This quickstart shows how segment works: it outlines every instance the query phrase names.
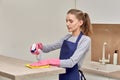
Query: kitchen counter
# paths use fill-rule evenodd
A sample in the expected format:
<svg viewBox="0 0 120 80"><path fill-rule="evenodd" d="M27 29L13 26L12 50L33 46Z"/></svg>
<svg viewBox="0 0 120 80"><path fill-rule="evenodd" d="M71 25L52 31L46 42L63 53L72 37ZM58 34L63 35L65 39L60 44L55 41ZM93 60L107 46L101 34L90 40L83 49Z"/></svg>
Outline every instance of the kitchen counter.
<svg viewBox="0 0 120 80"><path fill-rule="evenodd" d="M53 75L58 77L59 72L60 73L64 73L66 71L62 68L56 67L55 66L51 66L48 68L31 69L27 67L25 67L26 62L27 63L32 63L29 61L23 60L14 58L1 55L0 56L0 76L1 76L12 79L13 80L26 80L24 79L28 80L30 78L40 78L41 76L41 80L42 79L47 76L48 77L53 76Z"/></svg>
<svg viewBox="0 0 120 80"><path fill-rule="evenodd" d="M109 71L103 69L101 70L101 68L100 68L101 66L98 66L99 65L98 62L97 63L92 64L93 66L90 65L90 64L85 65L82 67L82 71L86 73L89 73L89 74L96 74L96 75L104 76L104 77L108 77L109 78L119 79L120 80L120 75L119 74L120 74L120 65L112 65L112 64L102 65L102 66L107 66L107 68L106 68L107 69L107 68L111 68L112 69L111 67L113 66L114 67L115 66L115 68L117 68L117 69L115 69L113 68L113 70ZM111 67L109 67L108 65L112 65ZM102 68L105 68L105 67L102 67ZM110 70L110 69L108 69L108 70ZM97 64L95 65L95 64ZM97 67L96 66L97 65ZM92 68L91 68L92 67Z"/></svg>
<svg viewBox="0 0 120 80"><path fill-rule="evenodd" d="M113 71L115 72L111 72L109 75L109 77L119 79L120 80L120 71Z"/></svg>

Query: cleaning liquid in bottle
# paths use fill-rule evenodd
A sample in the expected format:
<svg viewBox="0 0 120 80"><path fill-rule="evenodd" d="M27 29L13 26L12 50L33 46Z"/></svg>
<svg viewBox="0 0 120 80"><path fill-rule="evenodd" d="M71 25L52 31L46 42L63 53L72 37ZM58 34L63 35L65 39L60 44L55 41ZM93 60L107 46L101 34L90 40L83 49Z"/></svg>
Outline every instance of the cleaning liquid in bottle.
<svg viewBox="0 0 120 80"><path fill-rule="evenodd" d="M114 54L113 55L113 64L116 65L117 65L118 61L118 50L115 50Z"/></svg>

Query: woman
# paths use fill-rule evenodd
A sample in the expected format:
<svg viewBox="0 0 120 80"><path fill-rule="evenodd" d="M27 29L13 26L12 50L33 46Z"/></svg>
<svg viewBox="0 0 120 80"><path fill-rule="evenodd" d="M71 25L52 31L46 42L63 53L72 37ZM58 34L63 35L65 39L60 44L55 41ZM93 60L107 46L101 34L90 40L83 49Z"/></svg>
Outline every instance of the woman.
<svg viewBox="0 0 120 80"><path fill-rule="evenodd" d="M44 45L41 43L36 43L35 50L31 50L32 53L37 55L39 54L39 50L41 50L45 53L47 53L54 50L58 49L62 49L60 51L60 55L59 59L50 59L36 62L31 64L31 66L36 66L45 65L49 64L50 65L61 67L66 69L66 73L62 74L59 75L59 80L83 80L83 79L84 75L83 77L82 71L79 70L82 64L84 58L90 47L90 43L91 41L90 37L89 37L92 31L92 27L90 22L89 15L87 13L83 13L82 11L75 9L70 9L67 13L66 19L66 23L68 31L72 33L67 35L59 41L55 43L48 45ZM85 77L84 79L85 80Z"/></svg>

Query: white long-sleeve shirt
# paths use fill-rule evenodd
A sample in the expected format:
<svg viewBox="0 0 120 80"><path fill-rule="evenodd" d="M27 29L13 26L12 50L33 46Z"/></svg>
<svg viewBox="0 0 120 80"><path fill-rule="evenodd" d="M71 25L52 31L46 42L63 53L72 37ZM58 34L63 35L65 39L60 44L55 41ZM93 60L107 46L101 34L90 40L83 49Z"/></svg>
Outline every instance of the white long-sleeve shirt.
<svg viewBox="0 0 120 80"><path fill-rule="evenodd" d="M90 47L91 40L90 37L86 36L87 35L82 35L82 36L78 43L77 48L73 54L69 59L60 60L60 67L71 68L76 64L78 63L79 68L80 68L84 59L84 58ZM47 53L54 50L59 49L60 49L62 45L64 40L65 40L69 37L68 41L74 42L75 43L78 37L79 36L73 36L70 34L67 35L63 38L57 42L52 44L47 45L43 45L43 50L42 51L46 53Z"/></svg>

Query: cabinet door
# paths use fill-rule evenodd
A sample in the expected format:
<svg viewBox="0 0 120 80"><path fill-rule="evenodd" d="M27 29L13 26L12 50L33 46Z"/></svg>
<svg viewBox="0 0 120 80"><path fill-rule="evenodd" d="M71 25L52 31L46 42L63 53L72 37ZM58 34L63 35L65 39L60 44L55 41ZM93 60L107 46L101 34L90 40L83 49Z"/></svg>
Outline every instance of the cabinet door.
<svg viewBox="0 0 120 80"><path fill-rule="evenodd" d="M84 74L86 78L86 80L111 80L107 77L106 77L94 74L88 73L84 73Z"/></svg>
<svg viewBox="0 0 120 80"><path fill-rule="evenodd" d="M45 76L38 78L25 78L21 80L58 80L59 76L57 75L58 76L54 75L50 75L52 76L46 76L45 78ZM11 80L11 79L4 77L0 76L0 80Z"/></svg>
<svg viewBox="0 0 120 80"><path fill-rule="evenodd" d="M111 79L108 80L120 80L120 79L109 78Z"/></svg>

